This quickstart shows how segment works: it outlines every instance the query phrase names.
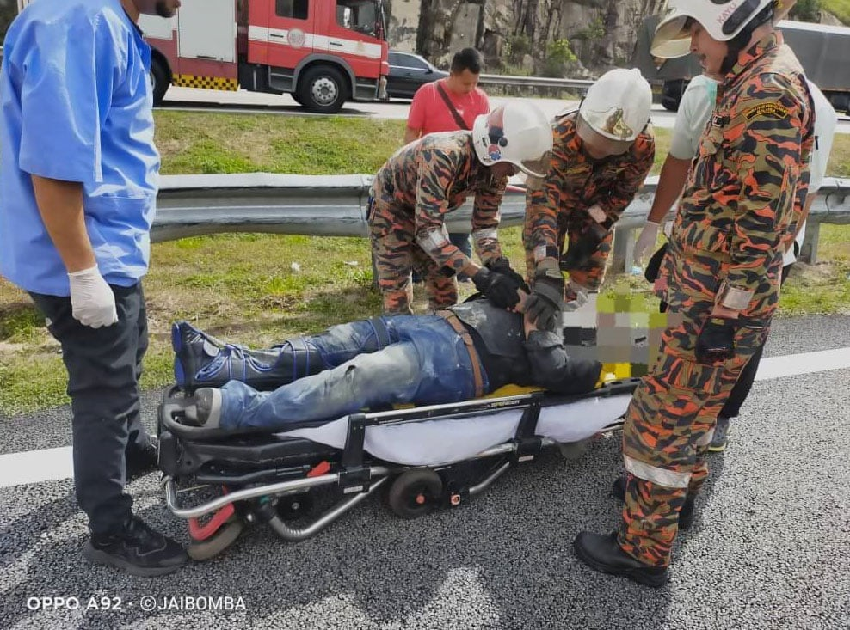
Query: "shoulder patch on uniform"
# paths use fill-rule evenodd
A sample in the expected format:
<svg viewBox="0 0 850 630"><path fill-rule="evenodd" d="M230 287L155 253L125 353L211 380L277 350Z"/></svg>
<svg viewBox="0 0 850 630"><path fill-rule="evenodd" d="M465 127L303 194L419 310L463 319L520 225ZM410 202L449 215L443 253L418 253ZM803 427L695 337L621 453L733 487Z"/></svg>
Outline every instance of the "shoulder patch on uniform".
<svg viewBox="0 0 850 630"><path fill-rule="evenodd" d="M758 116L773 117L779 119L785 119L789 114L789 110L785 107L777 103L763 103L749 108L744 111L744 116L748 121Z"/></svg>

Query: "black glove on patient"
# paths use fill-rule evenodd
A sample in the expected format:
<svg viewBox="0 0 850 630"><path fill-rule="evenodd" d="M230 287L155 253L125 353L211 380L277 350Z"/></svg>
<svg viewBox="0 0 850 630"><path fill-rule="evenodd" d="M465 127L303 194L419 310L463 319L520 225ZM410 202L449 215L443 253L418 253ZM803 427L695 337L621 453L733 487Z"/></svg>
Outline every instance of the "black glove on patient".
<svg viewBox="0 0 850 630"><path fill-rule="evenodd" d="M490 261L485 264L485 265L490 271L500 273L505 275L517 282L520 289L526 293L530 293L530 289L527 284L525 278L511 267L508 258L501 257Z"/></svg>
<svg viewBox="0 0 850 630"><path fill-rule="evenodd" d="M695 351L697 361L701 363L713 363L727 360L733 356L735 348L734 339L737 324L736 320L713 316L708 318L698 336Z"/></svg>
<svg viewBox="0 0 850 630"><path fill-rule="evenodd" d="M564 297L564 291L565 285L563 276L555 277L548 275L543 271L536 274L533 288L531 294L526 303L526 312L532 321L534 321L538 329L560 333L559 329L563 321Z"/></svg>
<svg viewBox="0 0 850 630"><path fill-rule="evenodd" d="M518 292L520 285L515 279L506 274L492 271L486 267L482 267L472 278L477 290L486 296L492 304L498 308L507 309L512 308L518 304L520 300Z"/></svg>

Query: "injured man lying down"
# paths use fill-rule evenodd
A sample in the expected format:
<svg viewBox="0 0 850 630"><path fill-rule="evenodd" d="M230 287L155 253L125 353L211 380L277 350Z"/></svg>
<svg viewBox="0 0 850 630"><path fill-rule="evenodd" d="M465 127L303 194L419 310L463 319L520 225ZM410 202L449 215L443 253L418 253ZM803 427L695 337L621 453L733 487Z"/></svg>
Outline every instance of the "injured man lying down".
<svg viewBox="0 0 850 630"><path fill-rule="evenodd" d="M528 316L523 314L526 294L522 292L515 312L494 307L487 299L473 299L433 315L391 315L334 326L319 334L286 341L264 351L221 342L184 322L175 323L172 330L177 386L195 394L195 413L186 418L186 423L228 431L281 430L298 422L335 419L368 408L385 408L390 405L411 403L419 405L454 403L486 395L508 384L538 387L559 394L580 394L594 390L603 368L598 361L570 359L559 334L538 330Z"/></svg>

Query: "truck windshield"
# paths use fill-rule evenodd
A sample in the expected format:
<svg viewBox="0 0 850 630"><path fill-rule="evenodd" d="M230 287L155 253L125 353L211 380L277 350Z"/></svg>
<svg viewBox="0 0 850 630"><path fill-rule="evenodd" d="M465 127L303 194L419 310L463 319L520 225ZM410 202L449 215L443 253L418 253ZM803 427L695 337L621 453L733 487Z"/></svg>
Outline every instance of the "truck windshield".
<svg viewBox="0 0 850 630"><path fill-rule="evenodd" d="M374 0L337 0L336 6L337 22L340 26L368 36L383 39L385 30L384 25L383 7Z"/></svg>

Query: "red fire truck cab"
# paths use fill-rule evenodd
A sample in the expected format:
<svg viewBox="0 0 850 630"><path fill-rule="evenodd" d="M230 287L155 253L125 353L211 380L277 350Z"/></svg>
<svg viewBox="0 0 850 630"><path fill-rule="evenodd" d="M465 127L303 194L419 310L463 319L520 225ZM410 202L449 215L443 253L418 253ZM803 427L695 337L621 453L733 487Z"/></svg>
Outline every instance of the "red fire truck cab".
<svg viewBox="0 0 850 630"><path fill-rule="evenodd" d="M339 111L346 101L383 99L389 70L385 15L382 0L183 0L177 15L171 19L143 16L139 23L153 49L152 71L155 103L159 104L170 86L231 90L242 89L277 94L290 93L296 101L311 111L330 113Z"/></svg>

